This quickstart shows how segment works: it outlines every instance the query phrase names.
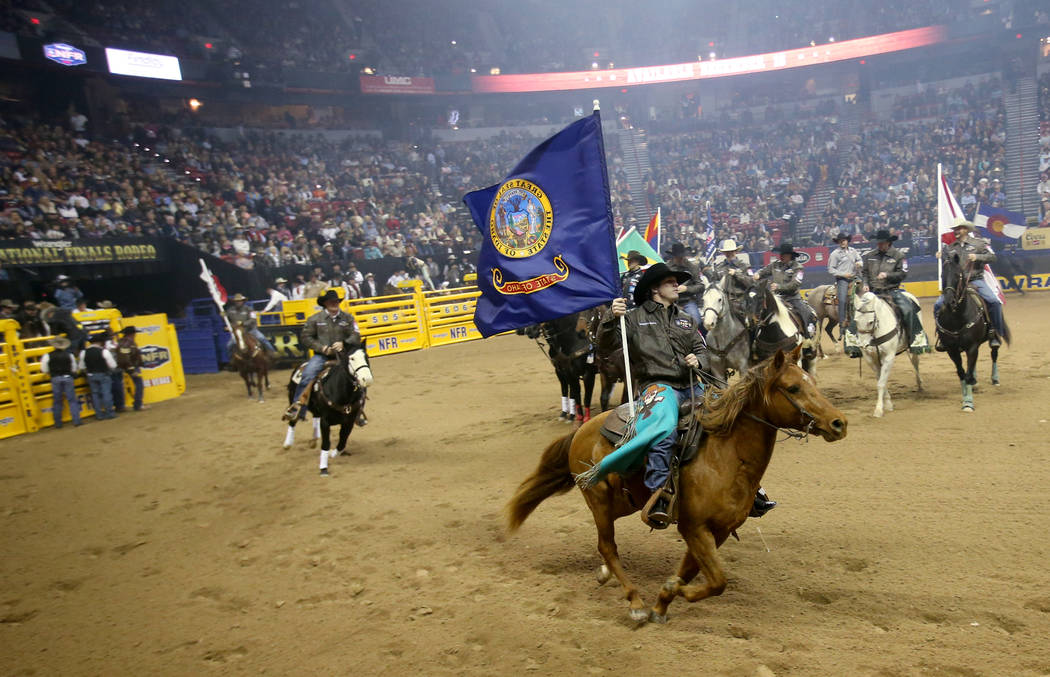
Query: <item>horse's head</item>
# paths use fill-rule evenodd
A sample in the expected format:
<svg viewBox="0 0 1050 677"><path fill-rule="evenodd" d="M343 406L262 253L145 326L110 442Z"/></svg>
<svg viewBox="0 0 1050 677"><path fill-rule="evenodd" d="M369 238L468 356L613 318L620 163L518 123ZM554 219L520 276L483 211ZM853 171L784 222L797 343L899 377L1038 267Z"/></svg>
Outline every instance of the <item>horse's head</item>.
<svg viewBox="0 0 1050 677"><path fill-rule="evenodd" d="M702 297L702 319L703 325L706 331L710 331L714 328L726 309L726 298L723 289L725 284L724 279L707 287Z"/></svg>
<svg viewBox="0 0 1050 677"><path fill-rule="evenodd" d="M525 335L529 338L534 340L540 338L542 331L540 324L528 325L524 330Z"/></svg>
<svg viewBox="0 0 1050 677"><path fill-rule="evenodd" d="M765 363L764 373L765 410L762 415L775 426L818 433L828 442L840 440L847 435L847 419L845 414L832 405L816 386L813 380L798 364L801 353L801 345L787 354L780 350Z"/></svg>
<svg viewBox="0 0 1050 677"><path fill-rule="evenodd" d="M854 319L858 334L873 334L876 320L875 308L877 297L875 294L869 291L854 298Z"/></svg>
<svg viewBox="0 0 1050 677"><path fill-rule="evenodd" d="M746 308L748 319L753 327L767 324L777 312L778 308L775 296L770 289L767 281L762 281L755 285L749 293Z"/></svg>
<svg viewBox="0 0 1050 677"><path fill-rule="evenodd" d="M967 277L972 268L970 262L963 259L959 252L954 251L942 258L942 285L945 304L949 307L955 307L959 301L965 298L965 288L967 284Z"/></svg>
<svg viewBox="0 0 1050 677"><path fill-rule="evenodd" d="M235 343L239 352L248 350L248 345L246 339L247 334L246 333L242 322L238 321L238 322L233 323L232 330Z"/></svg>
<svg viewBox="0 0 1050 677"><path fill-rule="evenodd" d="M374 381L367 355L363 348L359 348L351 351L346 349L336 352L336 358L340 370L344 370L351 380L361 387L369 387Z"/></svg>

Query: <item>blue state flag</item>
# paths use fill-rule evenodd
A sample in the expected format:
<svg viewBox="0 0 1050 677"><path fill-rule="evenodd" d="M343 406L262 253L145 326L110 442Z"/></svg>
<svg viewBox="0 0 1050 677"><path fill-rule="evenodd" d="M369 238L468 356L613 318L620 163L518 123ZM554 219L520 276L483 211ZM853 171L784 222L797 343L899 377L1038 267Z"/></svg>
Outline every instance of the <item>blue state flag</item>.
<svg viewBox="0 0 1050 677"><path fill-rule="evenodd" d="M994 241L1007 243L1016 242L1018 238L1022 236L1026 230L1026 219L1022 213L1014 212L980 203L973 221L981 235Z"/></svg>
<svg viewBox="0 0 1050 677"><path fill-rule="evenodd" d="M573 123L532 150L500 184L468 193L463 199L484 239L477 264L480 295L473 320L484 337L570 314L610 301L620 295L618 267L600 116L596 113Z"/></svg>

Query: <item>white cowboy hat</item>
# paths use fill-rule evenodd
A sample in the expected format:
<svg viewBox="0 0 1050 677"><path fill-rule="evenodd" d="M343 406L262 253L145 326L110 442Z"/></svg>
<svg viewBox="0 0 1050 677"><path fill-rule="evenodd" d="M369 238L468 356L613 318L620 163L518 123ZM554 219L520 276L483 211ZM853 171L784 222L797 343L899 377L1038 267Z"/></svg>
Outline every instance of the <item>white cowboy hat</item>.
<svg viewBox="0 0 1050 677"><path fill-rule="evenodd" d="M953 224L951 228L954 230L960 228L965 228L972 232L975 230L976 226L972 223L968 221L961 217L960 216Z"/></svg>
<svg viewBox="0 0 1050 677"><path fill-rule="evenodd" d="M740 248L737 244L734 239L726 239L721 243L720 251L724 253L733 252L739 251Z"/></svg>

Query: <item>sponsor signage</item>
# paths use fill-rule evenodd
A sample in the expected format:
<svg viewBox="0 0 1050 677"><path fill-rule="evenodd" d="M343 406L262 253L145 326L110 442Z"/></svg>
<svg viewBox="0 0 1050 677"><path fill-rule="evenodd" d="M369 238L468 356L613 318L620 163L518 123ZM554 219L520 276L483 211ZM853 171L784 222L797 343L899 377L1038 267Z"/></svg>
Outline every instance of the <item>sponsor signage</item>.
<svg viewBox="0 0 1050 677"><path fill-rule="evenodd" d="M571 72L498 75L476 75L471 78L473 92L481 93L550 91L632 86L723 77L748 73L766 72L833 62L898 51L940 43L948 37L944 26L930 26L909 30L785 51L717 60L645 67Z"/></svg>
<svg viewBox="0 0 1050 677"><path fill-rule="evenodd" d="M798 254L796 260L806 268L826 268L828 257L828 248L824 247L808 247L802 248L796 247L795 250ZM771 262L779 259L779 255L774 251L768 251L763 253L763 265L767 265Z"/></svg>
<svg viewBox="0 0 1050 677"><path fill-rule="evenodd" d="M360 82L361 92L367 94L435 94L434 78L424 77L392 76L378 76L360 75Z"/></svg>
<svg viewBox="0 0 1050 677"><path fill-rule="evenodd" d="M1050 228L1027 228L1021 239L1022 250L1041 250L1050 249Z"/></svg>
<svg viewBox="0 0 1050 677"><path fill-rule="evenodd" d="M137 330L135 338L143 360L141 374L144 384L144 399L146 403L155 402L176 397L184 391L185 385L182 363L174 327L168 323L166 315L161 314L122 318L120 327L135 326Z"/></svg>
<svg viewBox="0 0 1050 677"><path fill-rule="evenodd" d="M85 52L69 44L63 43L51 43L43 46L44 55L47 59L65 66L78 66L86 64L87 60Z"/></svg>
<svg viewBox="0 0 1050 677"><path fill-rule="evenodd" d="M88 264L99 264L158 261L161 257L159 244L152 238L108 238L104 239L64 240L41 240L21 239L0 241L0 265L25 265L30 266Z"/></svg>
<svg viewBox="0 0 1050 677"><path fill-rule="evenodd" d="M115 74L157 79L174 80L183 80L178 57L165 55L124 50L106 47L105 52L110 73Z"/></svg>
<svg viewBox="0 0 1050 677"><path fill-rule="evenodd" d="M149 345L140 346L140 351L143 361L143 369L155 369L170 361L170 354L168 349L163 346L149 344Z"/></svg>

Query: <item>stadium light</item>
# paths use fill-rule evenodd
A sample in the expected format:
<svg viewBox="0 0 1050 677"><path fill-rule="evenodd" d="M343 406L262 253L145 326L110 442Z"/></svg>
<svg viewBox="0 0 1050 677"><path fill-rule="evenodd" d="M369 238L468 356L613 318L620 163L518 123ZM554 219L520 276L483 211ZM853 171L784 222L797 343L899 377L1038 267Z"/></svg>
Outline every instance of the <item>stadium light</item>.
<svg viewBox="0 0 1050 677"><path fill-rule="evenodd" d="M213 43L209 42L205 42L207 43L204 43L204 47L209 50L213 48Z"/></svg>
<svg viewBox="0 0 1050 677"><path fill-rule="evenodd" d="M498 67L494 67L490 69L490 74L493 75L500 75L502 70Z"/></svg>
<svg viewBox="0 0 1050 677"><path fill-rule="evenodd" d="M356 54L354 53L350 53L348 58L351 60L351 61L356 59Z"/></svg>
<svg viewBox="0 0 1050 677"><path fill-rule="evenodd" d="M188 105L191 110L195 113L203 104L199 99L195 98L190 98L188 101Z"/></svg>
<svg viewBox="0 0 1050 677"><path fill-rule="evenodd" d="M457 41L452 39L450 44L453 46L455 46L457 45Z"/></svg>

